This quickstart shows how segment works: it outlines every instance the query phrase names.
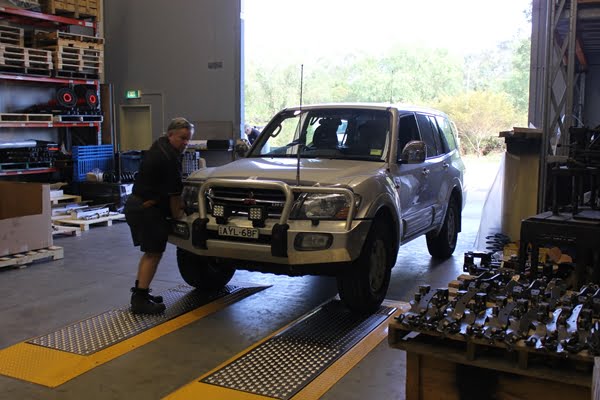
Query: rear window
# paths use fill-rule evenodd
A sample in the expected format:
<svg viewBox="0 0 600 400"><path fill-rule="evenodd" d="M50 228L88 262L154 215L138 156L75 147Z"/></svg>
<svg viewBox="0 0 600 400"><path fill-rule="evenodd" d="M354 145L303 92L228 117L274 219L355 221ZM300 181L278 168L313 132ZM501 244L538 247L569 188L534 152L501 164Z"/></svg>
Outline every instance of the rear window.
<svg viewBox="0 0 600 400"><path fill-rule="evenodd" d="M435 116L439 127L442 132L445 143L447 146L448 152L457 149L456 141L454 135L451 125L447 118L440 116Z"/></svg>

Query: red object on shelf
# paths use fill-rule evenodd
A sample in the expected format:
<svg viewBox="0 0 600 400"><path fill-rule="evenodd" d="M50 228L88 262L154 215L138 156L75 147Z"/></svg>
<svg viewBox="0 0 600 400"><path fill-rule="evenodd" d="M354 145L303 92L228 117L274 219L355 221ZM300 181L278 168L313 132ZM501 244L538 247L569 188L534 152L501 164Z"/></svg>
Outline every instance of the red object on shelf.
<svg viewBox="0 0 600 400"><path fill-rule="evenodd" d="M94 22L87 21L71 18L53 15L30 11L22 9L0 6L0 12L16 16L43 21L51 22L64 25L76 25L93 28L95 31L96 27L96 23Z"/></svg>
<svg viewBox="0 0 600 400"><path fill-rule="evenodd" d="M93 127L100 128L100 122L51 122L53 123L45 122L41 123L27 122L0 122L0 128L20 128L24 127L39 128L45 128L68 127Z"/></svg>
<svg viewBox="0 0 600 400"><path fill-rule="evenodd" d="M28 169L24 170L4 171L0 171L0 176L21 175L39 174L44 173L49 173L56 172L59 170L56 168L46 168L44 169Z"/></svg>

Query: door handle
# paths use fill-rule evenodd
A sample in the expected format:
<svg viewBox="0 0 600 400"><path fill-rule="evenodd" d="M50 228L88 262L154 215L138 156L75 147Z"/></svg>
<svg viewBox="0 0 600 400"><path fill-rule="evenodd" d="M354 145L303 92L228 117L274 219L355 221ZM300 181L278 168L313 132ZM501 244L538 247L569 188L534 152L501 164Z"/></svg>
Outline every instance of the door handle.
<svg viewBox="0 0 600 400"><path fill-rule="evenodd" d="M449 168L449 164L447 163L443 163L443 169L448 169Z"/></svg>
<svg viewBox="0 0 600 400"><path fill-rule="evenodd" d="M423 168L422 173L424 176L428 176L430 172L430 170L426 168Z"/></svg>

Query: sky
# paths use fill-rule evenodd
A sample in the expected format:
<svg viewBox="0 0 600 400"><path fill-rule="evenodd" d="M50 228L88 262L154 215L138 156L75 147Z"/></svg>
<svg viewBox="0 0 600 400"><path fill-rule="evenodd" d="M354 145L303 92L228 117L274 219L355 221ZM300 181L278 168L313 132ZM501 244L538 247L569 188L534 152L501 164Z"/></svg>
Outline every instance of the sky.
<svg viewBox="0 0 600 400"><path fill-rule="evenodd" d="M365 52L382 55L393 44L409 44L437 48L445 48L458 55L467 54L490 48L495 48L498 43L531 34L531 26L523 12L531 7L531 0L310 0L244 0L243 9L245 36L245 55L247 60L258 59L275 59L284 57L302 62L310 62L319 57Z"/></svg>

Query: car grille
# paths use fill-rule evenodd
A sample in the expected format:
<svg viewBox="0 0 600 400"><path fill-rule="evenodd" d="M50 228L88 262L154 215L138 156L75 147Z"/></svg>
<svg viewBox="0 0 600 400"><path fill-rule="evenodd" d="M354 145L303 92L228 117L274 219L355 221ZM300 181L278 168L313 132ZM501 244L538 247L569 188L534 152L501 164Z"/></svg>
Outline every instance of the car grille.
<svg viewBox="0 0 600 400"><path fill-rule="evenodd" d="M264 206L269 217L273 218L280 217L285 204L285 194L279 190L263 189L239 188L213 187L208 191L207 196L208 197L210 210L214 204L224 205L233 215L240 214L247 215L249 208L253 206Z"/></svg>

